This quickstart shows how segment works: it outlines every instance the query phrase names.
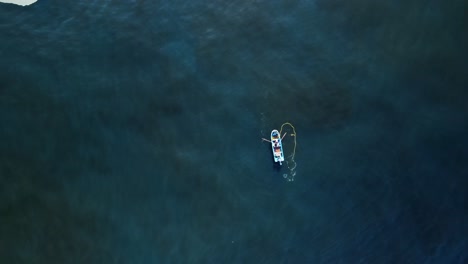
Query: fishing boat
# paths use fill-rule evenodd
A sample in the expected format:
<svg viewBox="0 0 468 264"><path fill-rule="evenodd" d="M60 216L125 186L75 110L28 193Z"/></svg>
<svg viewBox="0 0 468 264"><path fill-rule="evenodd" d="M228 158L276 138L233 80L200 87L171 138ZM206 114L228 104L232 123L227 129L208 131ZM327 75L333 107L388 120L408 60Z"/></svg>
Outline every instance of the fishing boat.
<svg viewBox="0 0 468 264"><path fill-rule="evenodd" d="M271 133L271 141L273 156L275 162L279 162L280 165L282 165L282 161L284 161L284 156L282 144L282 139L278 130L274 129Z"/></svg>

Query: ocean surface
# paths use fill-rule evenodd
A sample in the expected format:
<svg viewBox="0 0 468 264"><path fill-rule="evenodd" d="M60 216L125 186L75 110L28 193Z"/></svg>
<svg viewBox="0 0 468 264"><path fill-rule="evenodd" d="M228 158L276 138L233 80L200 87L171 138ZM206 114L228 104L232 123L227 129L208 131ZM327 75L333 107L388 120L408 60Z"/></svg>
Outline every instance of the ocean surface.
<svg viewBox="0 0 468 264"><path fill-rule="evenodd" d="M466 1L283 0L220 0L200 1L89 0L75 1L41 0L28 7L0 3L0 263L269 263L392 263L468 263L468 22ZM270 145L260 139L283 126L286 161L281 167L273 163Z"/></svg>

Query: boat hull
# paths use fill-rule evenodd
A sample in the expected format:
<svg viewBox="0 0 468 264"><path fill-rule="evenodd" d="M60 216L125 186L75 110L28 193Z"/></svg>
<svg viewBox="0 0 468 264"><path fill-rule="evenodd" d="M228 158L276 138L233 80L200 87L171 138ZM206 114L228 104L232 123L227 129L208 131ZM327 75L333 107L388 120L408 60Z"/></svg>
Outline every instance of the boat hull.
<svg viewBox="0 0 468 264"><path fill-rule="evenodd" d="M279 132L275 129L276 130L272 130L270 138L271 139L271 143L274 161L279 163L281 166L284 159L284 155L283 150L281 137Z"/></svg>

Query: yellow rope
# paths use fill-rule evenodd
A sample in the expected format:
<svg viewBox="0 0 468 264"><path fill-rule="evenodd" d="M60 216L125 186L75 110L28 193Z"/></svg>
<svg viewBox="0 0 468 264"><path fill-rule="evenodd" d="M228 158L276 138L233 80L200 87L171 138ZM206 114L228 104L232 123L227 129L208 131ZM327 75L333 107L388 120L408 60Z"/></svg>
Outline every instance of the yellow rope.
<svg viewBox="0 0 468 264"><path fill-rule="evenodd" d="M290 171L289 176L288 174L284 174L284 177L288 179L288 181L293 181L296 173L295 174L295 169L297 165L294 159L295 158L296 146L297 145L296 141L297 135L294 127L291 123L287 122L283 123L280 129L280 135L282 135L283 128L286 124L287 125L291 127L293 132L290 136L294 137L294 145L292 154L287 157L286 162L287 165Z"/></svg>

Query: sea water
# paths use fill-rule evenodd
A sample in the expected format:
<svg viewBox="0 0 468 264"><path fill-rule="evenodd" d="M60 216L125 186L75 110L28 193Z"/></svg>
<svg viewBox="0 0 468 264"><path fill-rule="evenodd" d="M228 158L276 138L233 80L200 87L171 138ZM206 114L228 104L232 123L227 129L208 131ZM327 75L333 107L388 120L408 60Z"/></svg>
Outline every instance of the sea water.
<svg viewBox="0 0 468 264"><path fill-rule="evenodd" d="M64 1L40 0L27 8L0 3L0 263L467 263L467 113L467 21L465 1L385 1L351 0L121 1ZM295 169L273 164L270 144L260 141L287 121L295 127ZM287 158L292 152L293 138L288 130L283 142Z"/></svg>

